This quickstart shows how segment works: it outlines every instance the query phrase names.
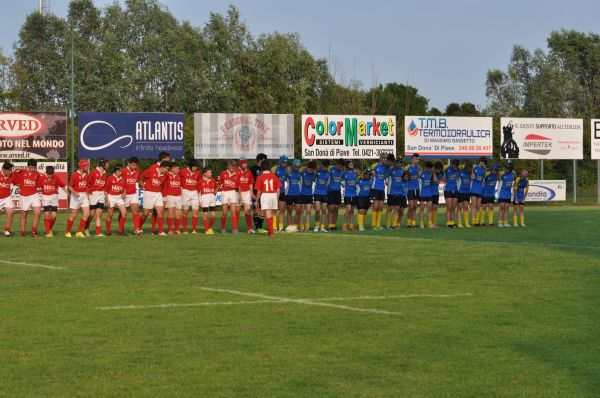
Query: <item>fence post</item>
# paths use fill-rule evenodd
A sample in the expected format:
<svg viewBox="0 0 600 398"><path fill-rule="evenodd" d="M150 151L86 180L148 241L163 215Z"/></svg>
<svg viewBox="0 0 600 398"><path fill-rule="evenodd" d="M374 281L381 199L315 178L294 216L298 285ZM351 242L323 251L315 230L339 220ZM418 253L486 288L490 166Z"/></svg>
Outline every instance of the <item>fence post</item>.
<svg viewBox="0 0 600 398"><path fill-rule="evenodd" d="M600 203L600 160L598 160L597 163L597 175L598 181L597 181L598 199L598 203Z"/></svg>
<svg viewBox="0 0 600 398"><path fill-rule="evenodd" d="M573 162L573 203L576 203L577 201L577 160L574 159Z"/></svg>
<svg viewBox="0 0 600 398"><path fill-rule="evenodd" d="M540 179L543 180L544 180L544 159L541 159L541 168Z"/></svg>

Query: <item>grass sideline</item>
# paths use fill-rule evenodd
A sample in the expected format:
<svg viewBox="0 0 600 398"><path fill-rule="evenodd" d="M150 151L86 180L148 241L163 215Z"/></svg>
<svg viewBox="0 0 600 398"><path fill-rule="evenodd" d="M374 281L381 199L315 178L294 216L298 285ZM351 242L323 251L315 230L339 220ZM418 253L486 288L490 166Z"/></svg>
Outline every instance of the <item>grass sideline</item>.
<svg viewBox="0 0 600 398"><path fill-rule="evenodd" d="M280 234L274 239L248 235L157 237L151 235L82 240L14 238L0 240L0 315L0 396L159 396L516 396L531 397L600 396L600 255L600 207L540 207L527 209L527 228L497 228L381 231L377 232ZM378 310L382 313L349 311L341 306ZM146 308L100 310L113 306L155 306ZM55 232L65 230L63 214ZM337 306L306 304L312 300ZM35 264L61 268L38 268Z"/></svg>

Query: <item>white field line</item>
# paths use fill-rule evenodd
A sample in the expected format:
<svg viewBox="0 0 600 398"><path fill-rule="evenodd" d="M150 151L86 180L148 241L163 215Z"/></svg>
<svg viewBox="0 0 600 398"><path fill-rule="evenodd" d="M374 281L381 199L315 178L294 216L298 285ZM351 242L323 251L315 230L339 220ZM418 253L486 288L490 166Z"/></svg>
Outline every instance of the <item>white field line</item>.
<svg viewBox="0 0 600 398"><path fill-rule="evenodd" d="M351 297L342 297L324 298L310 299L308 300L321 301L340 301L363 300L376 300L399 299L422 298L446 298L463 297L472 296L472 293L457 293L455 294L409 294L401 295L379 296L368 296L370 295Z"/></svg>
<svg viewBox="0 0 600 398"><path fill-rule="evenodd" d="M170 303L166 304L146 305L131 305L113 306L97 307L96 309L103 311L112 310L142 309L161 308L193 307L200 306L213 306L236 305L244 305L266 303L278 303L281 301L275 300L257 300L255 301L238 301L216 302L209 302L187 303Z"/></svg>
<svg viewBox="0 0 600 398"><path fill-rule="evenodd" d="M4 264L21 266L42 268L56 270L63 270L67 268L57 266L53 266L41 264L23 262L19 262L4 260L0 260L0 263Z"/></svg>

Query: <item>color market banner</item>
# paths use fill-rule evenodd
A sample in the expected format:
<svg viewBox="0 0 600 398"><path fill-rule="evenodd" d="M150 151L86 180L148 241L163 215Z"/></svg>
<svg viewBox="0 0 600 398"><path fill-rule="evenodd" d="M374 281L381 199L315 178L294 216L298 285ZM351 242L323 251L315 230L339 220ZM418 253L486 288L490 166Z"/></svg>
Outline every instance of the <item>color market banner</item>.
<svg viewBox="0 0 600 398"><path fill-rule="evenodd" d="M493 126L491 117L447 117L425 116L405 116L405 157L409 157L416 153L423 157L434 158L468 158L491 157L493 153Z"/></svg>
<svg viewBox="0 0 600 398"><path fill-rule="evenodd" d="M96 159L100 158L121 159L136 156L141 159L156 159L161 151L168 152L172 158L184 158L184 113L120 113L98 112L78 112L79 138L79 158L87 158Z"/></svg>
<svg viewBox="0 0 600 398"><path fill-rule="evenodd" d="M552 201L566 201L566 180L530 180L528 194L525 201L537 202Z"/></svg>
<svg viewBox="0 0 600 398"><path fill-rule="evenodd" d="M52 162L38 161L37 168L38 172L45 174L46 166L53 166L55 169L55 175L60 181L66 185L68 182L68 173L67 162ZM16 211L19 209L19 188L13 184L11 187L11 194ZM67 195L60 188L58 196L59 200L58 209L66 209L68 204ZM25 169L27 166L27 162L13 162L14 170Z"/></svg>
<svg viewBox="0 0 600 398"><path fill-rule="evenodd" d="M34 113L0 112L0 159L67 159L67 118L65 112L44 112Z"/></svg>
<svg viewBox="0 0 600 398"><path fill-rule="evenodd" d="M600 119L592 119L591 122L591 159L600 160Z"/></svg>
<svg viewBox="0 0 600 398"><path fill-rule="evenodd" d="M501 158L506 159L583 159L583 119L535 118L501 118L502 137L501 146Z"/></svg>
<svg viewBox="0 0 600 398"><path fill-rule="evenodd" d="M292 114L240 114L218 113L195 113L194 118L194 157L198 159L226 159L255 158L258 153L264 153L271 159L284 155L294 158L294 118Z"/></svg>
<svg viewBox="0 0 600 398"><path fill-rule="evenodd" d="M396 116L326 115L302 115L302 159L346 158L361 159L368 159L379 158L381 154L396 153Z"/></svg>

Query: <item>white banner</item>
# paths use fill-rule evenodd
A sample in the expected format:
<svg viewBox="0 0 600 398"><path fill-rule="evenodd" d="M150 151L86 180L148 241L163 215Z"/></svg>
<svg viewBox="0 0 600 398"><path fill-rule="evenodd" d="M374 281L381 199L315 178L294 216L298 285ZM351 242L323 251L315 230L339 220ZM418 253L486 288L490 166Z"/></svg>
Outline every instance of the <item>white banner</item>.
<svg viewBox="0 0 600 398"><path fill-rule="evenodd" d="M207 113L195 113L194 118L194 157L198 159L254 159L258 153L264 153L270 158L277 158L282 155L286 155L290 158L294 158L294 117L290 114L241 114Z"/></svg>
<svg viewBox="0 0 600 398"><path fill-rule="evenodd" d="M591 122L591 159L600 160L600 119L592 119Z"/></svg>
<svg viewBox="0 0 600 398"><path fill-rule="evenodd" d="M501 158L506 159L583 159L583 119L518 118L501 118L502 137L501 152Z"/></svg>
<svg viewBox="0 0 600 398"><path fill-rule="evenodd" d="M566 201L566 180L530 180L528 193L526 201Z"/></svg>
<svg viewBox="0 0 600 398"><path fill-rule="evenodd" d="M37 170L41 173L45 173L46 166L54 166L55 170L55 176L66 185L68 182L67 162L38 161L37 166ZM11 187L11 194L16 211L19 209L19 188L13 184ZM68 204L67 199L67 195L60 188L58 196L59 200L59 209L66 209ZM27 162L13 162L14 170L25 169L27 166Z"/></svg>
<svg viewBox="0 0 600 398"><path fill-rule="evenodd" d="M381 154L391 153L396 155L396 116L368 116L346 115L302 115L302 159L329 159L338 158L371 159L379 158Z"/></svg>

